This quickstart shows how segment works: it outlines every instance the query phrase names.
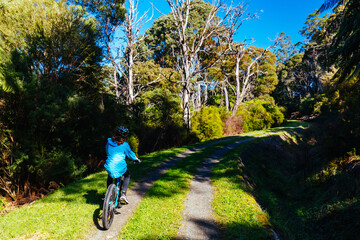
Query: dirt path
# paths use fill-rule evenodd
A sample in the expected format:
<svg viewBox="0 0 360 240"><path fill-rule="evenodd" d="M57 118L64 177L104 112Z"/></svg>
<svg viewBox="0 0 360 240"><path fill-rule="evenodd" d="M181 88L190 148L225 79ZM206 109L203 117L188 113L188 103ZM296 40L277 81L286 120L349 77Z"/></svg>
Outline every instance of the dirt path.
<svg viewBox="0 0 360 240"><path fill-rule="evenodd" d="M180 160L193 153L207 147L229 140L229 139L217 141L202 146L191 149L179 154L178 155L163 163L155 170L138 182L127 192L127 196L131 204L126 205L119 210L119 214L115 216L111 228L108 230L103 230L101 226L101 219L97 225L97 229L94 229L89 235L87 239L97 240L110 239L116 239L116 237L129 218L133 213L140 202L145 195L148 190L153 186L154 182L160 178L162 174L166 173L170 168L177 164Z"/></svg>
<svg viewBox="0 0 360 240"><path fill-rule="evenodd" d="M199 168L190 185L190 191L185 202L185 209L183 213L184 220L181 227L180 227L178 239L220 239L219 232L214 222L211 204L213 193L210 176L213 168L221 159L225 153L243 143L255 139L253 138L249 138L247 139L237 141L215 152L211 157L207 158Z"/></svg>

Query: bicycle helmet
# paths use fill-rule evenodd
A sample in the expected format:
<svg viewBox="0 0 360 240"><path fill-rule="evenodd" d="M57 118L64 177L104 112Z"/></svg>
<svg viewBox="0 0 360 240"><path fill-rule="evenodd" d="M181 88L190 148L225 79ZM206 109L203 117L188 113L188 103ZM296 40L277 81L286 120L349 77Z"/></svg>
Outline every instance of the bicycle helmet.
<svg viewBox="0 0 360 240"><path fill-rule="evenodd" d="M129 133L129 131L126 127L123 126L119 127L116 131L116 136L124 137L125 138Z"/></svg>

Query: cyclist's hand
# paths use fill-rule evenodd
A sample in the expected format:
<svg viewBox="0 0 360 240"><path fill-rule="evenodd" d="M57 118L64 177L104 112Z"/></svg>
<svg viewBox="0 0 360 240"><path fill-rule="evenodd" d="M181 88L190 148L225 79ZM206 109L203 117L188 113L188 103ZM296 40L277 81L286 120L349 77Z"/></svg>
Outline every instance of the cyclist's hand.
<svg viewBox="0 0 360 240"><path fill-rule="evenodd" d="M135 161L136 162L141 163L141 160L137 158Z"/></svg>

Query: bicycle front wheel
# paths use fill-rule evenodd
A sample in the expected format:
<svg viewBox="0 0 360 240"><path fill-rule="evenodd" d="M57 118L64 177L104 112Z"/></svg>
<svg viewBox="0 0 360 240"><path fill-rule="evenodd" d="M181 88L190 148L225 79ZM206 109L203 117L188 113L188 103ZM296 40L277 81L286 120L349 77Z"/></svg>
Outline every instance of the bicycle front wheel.
<svg viewBox="0 0 360 240"><path fill-rule="evenodd" d="M114 216L115 204L117 192L116 191L116 186L115 184L111 184L108 188L106 193L103 205L103 213L102 218L103 226L106 230L109 229L113 221Z"/></svg>

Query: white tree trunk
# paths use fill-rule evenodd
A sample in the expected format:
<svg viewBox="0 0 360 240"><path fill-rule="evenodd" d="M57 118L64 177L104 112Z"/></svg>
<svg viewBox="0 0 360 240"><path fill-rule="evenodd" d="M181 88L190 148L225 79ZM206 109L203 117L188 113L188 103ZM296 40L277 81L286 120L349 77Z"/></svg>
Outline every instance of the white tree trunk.
<svg viewBox="0 0 360 240"><path fill-rule="evenodd" d="M225 106L227 111L231 110L230 109L229 96L226 84L225 83L224 81L223 89L225 101Z"/></svg>
<svg viewBox="0 0 360 240"><path fill-rule="evenodd" d="M236 57L236 68L235 72L236 88L236 97L234 105L232 112L234 114L236 114L237 111L240 103L242 101L241 97L240 84L240 62L241 58L239 54L237 54Z"/></svg>

